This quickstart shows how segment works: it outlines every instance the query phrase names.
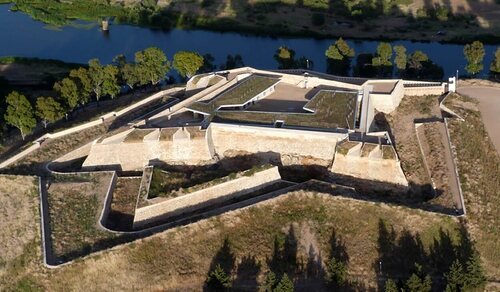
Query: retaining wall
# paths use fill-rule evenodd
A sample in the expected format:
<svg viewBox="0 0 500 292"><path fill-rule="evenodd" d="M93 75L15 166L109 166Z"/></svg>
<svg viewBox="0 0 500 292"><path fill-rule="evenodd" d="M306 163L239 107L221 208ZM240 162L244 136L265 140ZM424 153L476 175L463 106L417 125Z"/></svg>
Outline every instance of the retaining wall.
<svg viewBox="0 0 500 292"><path fill-rule="evenodd" d="M409 96L415 96L436 95L441 95L445 93L445 86L444 82L442 85L436 86L431 86L411 87L405 87L404 90L404 95Z"/></svg>
<svg viewBox="0 0 500 292"><path fill-rule="evenodd" d="M405 94L405 89L402 82L398 81L390 94L370 93L370 97L376 110L382 112L386 113L390 113L396 109L399 105L402 99Z"/></svg>
<svg viewBox="0 0 500 292"><path fill-rule="evenodd" d="M153 140L145 139L141 141L133 142L128 142L116 141L112 143L94 143L88 156L82 166L87 169L93 169L102 166L115 166L120 165L122 170L134 170L141 169L145 166L156 161L166 162L174 164L198 164L212 161L213 157L209 148L206 135L201 138L191 138L189 132L184 128L179 128L170 140Z"/></svg>
<svg viewBox="0 0 500 292"><path fill-rule="evenodd" d="M245 176L226 182L198 191L171 199L152 205L136 209L133 226L135 230L158 220L162 220L211 205L218 204L249 193L267 186L282 179L281 178L277 167L273 167L259 172L249 176Z"/></svg>
<svg viewBox="0 0 500 292"><path fill-rule="evenodd" d="M222 158L232 152L262 153L271 152L279 154L282 156L296 156L311 157L324 160L332 161L334 155L337 142L345 138L348 134L314 131L310 131L290 129L227 124L211 123L210 125L215 151L218 156Z"/></svg>
<svg viewBox="0 0 500 292"><path fill-rule="evenodd" d="M58 132L45 134L36 140L32 146L0 163L0 168L3 168L21 159L32 152L39 148L41 142L47 139L53 139L81 131L104 123L106 119L113 117L118 117L127 113L156 99L160 98L164 96L183 89L183 87L177 87L161 91L121 110L117 112L111 112L104 115L99 118L99 119Z"/></svg>
<svg viewBox="0 0 500 292"><path fill-rule="evenodd" d="M399 185L408 186L408 182L397 159L383 159L377 145L366 157L361 156L362 151L360 147L354 147L350 149L346 156L337 152L331 169L332 172L364 179L391 183Z"/></svg>

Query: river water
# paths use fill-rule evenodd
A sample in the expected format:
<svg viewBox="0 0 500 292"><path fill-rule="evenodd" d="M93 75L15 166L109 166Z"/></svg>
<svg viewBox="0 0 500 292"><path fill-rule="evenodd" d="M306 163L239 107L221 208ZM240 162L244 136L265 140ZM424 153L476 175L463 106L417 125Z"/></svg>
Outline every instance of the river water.
<svg viewBox="0 0 500 292"><path fill-rule="evenodd" d="M193 50L201 54L210 53L215 57L215 64L219 65L225 61L227 54L241 54L246 65L262 69L275 69L277 64L273 57L275 50L280 46L284 45L295 50L297 57L305 56L314 62L314 70L324 72L326 68L325 51L335 39L293 38L275 38L233 33L223 33L200 30L179 30L161 31L127 25L111 24L109 34L104 34L97 24L80 22L60 28L55 28L33 20L27 14L9 12L10 5L0 5L0 56L18 56L57 59L69 62L85 63L92 58L98 58L104 63L109 63L114 56L122 53L132 60L134 52L152 46L156 46L164 50L170 59L177 50ZM465 74L465 60L463 54L463 45L445 44L434 42L393 41L392 45L403 44L409 51L422 50L436 63L443 67L446 77L455 75L458 69L460 74ZM379 42L366 40L347 40L357 53L374 53ZM486 45L485 69L479 74L480 78L486 76L496 46Z"/></svg>

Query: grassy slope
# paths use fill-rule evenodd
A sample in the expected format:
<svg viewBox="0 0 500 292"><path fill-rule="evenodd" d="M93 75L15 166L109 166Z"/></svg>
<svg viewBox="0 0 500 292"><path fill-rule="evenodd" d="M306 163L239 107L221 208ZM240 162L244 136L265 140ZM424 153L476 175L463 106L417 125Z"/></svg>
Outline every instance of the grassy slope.
<svg viewBox="0 0 500 292"><path fill-rule="evenodd" d="M461 122L457 120L451 120L449 125L452 142L456 148L460 178L467 211L468 227L472 236L477 242L477 246L482 255L488 273L491 278L500 279L500 239L500 225L498 221L500 217L500 158L491 142L487 137L487 133L482 122L480 113L475 106L474 100L456 95L447 99L447 106L454 110L464 118L466 122Z"/></svg>
<svg viewBox="0 0 500 292"><path fill-rule="evenodd" d="M39 286L36 280L27 273L34 273L41 262L40 239L39 231L38 186L38 181L35 177L21 176L0 176L0 290L14 290L35 291Z"/></svg>

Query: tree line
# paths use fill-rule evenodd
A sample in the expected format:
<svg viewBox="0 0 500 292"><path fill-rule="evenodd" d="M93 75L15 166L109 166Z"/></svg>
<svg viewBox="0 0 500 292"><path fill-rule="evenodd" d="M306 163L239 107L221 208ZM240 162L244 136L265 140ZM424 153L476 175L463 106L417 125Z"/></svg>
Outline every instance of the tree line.
<svg viewBox="0 0 500 292"><path fill-rule="evenodd" d="M395 75L400 78L417 79L442 80L444 73L443 69L432 61L427 54L419 50L409 53L404 45L397 45L393 46L389 43L385 42L380 42L374 53L362 53L357 56L355 64L351 74L351 64L356 54L355 50L343 39L339 38L326 49L325 54L327 65L327 73L342 76L350 76L372 78L374 77L389 78ZM304 56L297 58L294 50L285 46L281 46L275 53L274 58L277 61L279 69L313 69L314 64ZM474 41L473 43L465 45L463 51L467 64L465 68L466 72L472 76L476 75L484 69L483 61L485 54L484 45L479 41ZM500 76L500 48L497 48L492 62L489 67L490 77L497 80Z"/></svg>
<svg viewBox="0 0 500 292"><path fill-rule="evenodd" d="M7 107L4 116L6 123L18 129L23 139L36 128L37 117L46 128L49 123L54 122L73 112L77 108L85 105L92 100L99 101L105 96L114 99L121 93L123 86L127 86L131 89L141 86L159 84L173 67L183 78L189 78L197 72L203 65L205 59L196 52L184 51L176 52L171 63L160 48L152 47L135 53L134 62L128 62L123 54L116 56L111 64L104 65L97 59L90 60L87 66L71 70L68 76L53 84L54 96L37 96L33 106L26 96L16 91L10 92L6 98Z"/></svg>
<svg viewBox="0 0 500 292"><path fill-rule="evenodd" d="M125 85L132 90L139 86L159 84L171 69L175 69L182 78L190 78L198 72L210 72L216 70L213 56L206 54L202 56L196 52L188 51L180 51L175 54L171 63L160 48L152 47L135 53L134 61L129 62L124 55L117 55L111 64L104 65L97 59L90 60L87 66L71 70L67 76L53 85L55 96L37 96L34 107L26 96L16 91L11 92L6 98L7 107L4 117L6 123L18 129L23 139L35 129L38 118L45 128L50 123L57 121L92 100L98 101L105 96L115 99L120 93ZM424 52L418 50L411 53L402 45L393 46L389 43L380 42L374 54L358 54L352 76L363 77L393 77L394 66L397 77L415 79L432 79L441 80L443 76L443 69L432 62ZM354 49L349 46L347 42L340 38L327 48L325 55L327 62L327 73L343 76L350 76L351 63L356 54ZM274 58L278 64L278 69L313 69L314 63L304 56L297 58L294 49L282 46L275 51ZM464 55L467 61L466 71L473 76L482 71L485 52L483 44L479 40L464 46ZM241 55L228 55L225 63L220 66L221 70L230 69L245 66ZM498 48L489 69L491 77L497 80L500 76L500 48Z"/></svg>

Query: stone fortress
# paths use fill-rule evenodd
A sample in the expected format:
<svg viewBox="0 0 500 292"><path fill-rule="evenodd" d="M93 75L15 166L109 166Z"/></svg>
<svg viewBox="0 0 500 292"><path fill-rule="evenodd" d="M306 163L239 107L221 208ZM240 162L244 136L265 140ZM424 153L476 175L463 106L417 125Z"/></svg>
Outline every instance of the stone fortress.
<svg viewBox="0 0 500 292"><path fill-rule="evenodd" d="M146 119L135 122L130 130L108 137L104 137L94 142L82 166L84 170L112 169L125 171L140 170L149 165L160 163L178 165L204 165L216 163L220 159L248 154L267 155L274 157L282 165L316 164L328 167L336 173L406 186L407 182L387 132L378 132L373 120L376 112L390 113L398 106L404 95L443 94L446 90L446 83L405 81L400 79L384 80L371 80L360 78L339 77L303 70L267 71L246 67L237 69L193 76L185 87L188 97L177 104Z"/></svg>

